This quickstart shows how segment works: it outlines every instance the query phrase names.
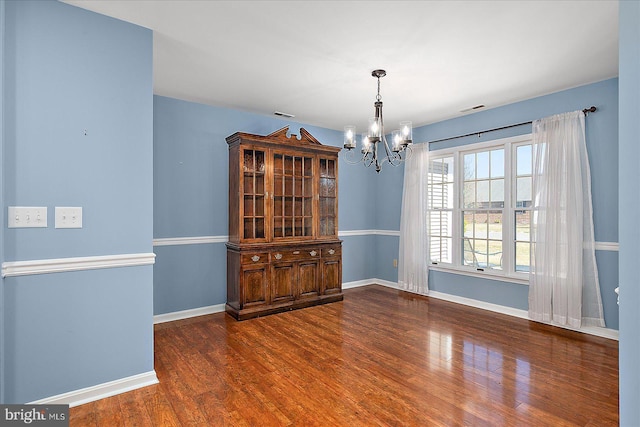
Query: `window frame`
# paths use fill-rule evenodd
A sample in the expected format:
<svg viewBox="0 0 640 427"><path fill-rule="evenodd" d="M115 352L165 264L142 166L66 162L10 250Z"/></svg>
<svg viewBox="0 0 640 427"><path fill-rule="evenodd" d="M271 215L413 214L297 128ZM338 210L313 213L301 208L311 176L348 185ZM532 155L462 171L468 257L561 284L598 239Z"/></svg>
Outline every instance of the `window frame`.
<svg viewBox="0 0 640 427"><path fill-rule="evenodd" d="M455 245L455 213L456 205L455 200L457 199L458 191L455 184L457 180L457 168L455 156L449 155L444 155L433 158L429 155L429 162L441 160L444 165L444 159L453 158L453 181L451 182L453 190L451 196L454 202L451 208L447 207L437 207L433 205L433 194L428 194L427 209L429 213L427 233L431 232L431 212L438 212L442 219L442 212L451 212L452 223L451 228L451 236L446 236L445 238L451 238L451 262L442 261L438 261L438 264L451 265L455 263L456 246ZM431 182L428 177L426 185L427 189L432 188L437 185L444 186L448 185L450 181L444 182ZM442 240L443 236L442 231L442 227L440 227L440 233L437 237ZM431 254L431 239L429 242L429 254ZM440 254L442 254L442 246L440 249Z"/></svg>
<svg viewBox="0 0 640 427"><path fill-rule="evenodd" d="M503 174L501 178L503 183L503 188L502 207L489 206L487 207L478 207L479 182L487 182L487 190L489 199L486 201L490 206L493 201L491 194L492 192L492 182L500 178L492 177L491 154L494 151L502 150L503 161L507 153L504 146L494 146L492 147L461 151L460 156L462 169L460 176L460 212L458 219L459 223L464 224L465 213L471 213L474 217L478 214L483 215L487 215L487 234L485 238L478 238L474 230L472 239L475 243L479 240L487 242L487 263L490 242L498 240L490 238L489 231L489 216L492 212L499 211L502 218L502 235L500 239L501 246L502 260L500 264L501 269L492 269L489 265L482 267L478 265L473 265L465 264L464 254L465 252L465 240L469 240L464 234L464 230L461 225L461 233L459 241L462 245L458 247L462 254L461 265L478 271L497 270L505 270L505 259L504 255L505 251L505 241L504 218L506 214L506 202L508 199L505 194L505 190L504 186L507 179L508 174L504 171L506 162L503 163ZM488 168L486 177L477 177L478 165L478 154L487 152ZM465 156L473 155L475 164L474 167L475 176L470 179L466 179L464 169L466 165ZM474 206L469 207L465 206L466 184L470 182L474 182ZM475 245L471 249L475 249Z"/></svg>
<svg viewBox="0 0 640 427"><path fill-rule="evenodd" d="M454 161L453 212L453 250L451 263L439 262L433 263L429 252L428 269L451 273L528 285L529 281L529 272L515 272L515 249L516 245L515 220L515 212L524 209L515 207L517 166L516 161L516 146L532 144L532 133L522 135L434 150L429 152L429 161L453 156ZM463 237L462 216L464 209L463 199L464 173L464 155L467 154L493 150L494 149L504 149L504 208L490 209L503 211L502 237L503 257L502 270L494 269L480 269L463 263L463 249L460 245ZM430 206L428 215L434 210Z"/></svg>
<svg viewBox="0 0 640 427"><path fill-rule="evenodd" d="M531 239L531 222L533 219L533 212L532 200L529 206L517 207L517 179L519 176L517 173L517 150L519 146L531 145L531 172L528 176L533 179L534 158L533 147L533 143L532 139L529 141L524 141L511 144L512 152L512 170L513 178L512 182L513 186L511 194L511 217L514 222L511 226L513 235L511 239L513 243L512 249L513 255L513 268L514 272L523 276L529 277L530 272L516 272L516 246L518 242L522 243L525 241L518 241L517 239L515 213L517 211L527 211L530 213L529 224L530 231L529 236L530 256L533 247L533 243ZM529 261L529 267L531 264L531 255ZM531 198L533 199L533 194L531 194Z"/></svg>

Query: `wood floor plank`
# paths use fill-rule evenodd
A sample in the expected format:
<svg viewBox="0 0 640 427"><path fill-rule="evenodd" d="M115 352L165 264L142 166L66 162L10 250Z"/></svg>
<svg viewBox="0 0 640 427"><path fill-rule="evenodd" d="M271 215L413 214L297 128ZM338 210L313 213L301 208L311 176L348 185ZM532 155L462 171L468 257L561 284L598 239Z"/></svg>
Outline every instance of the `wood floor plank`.
<svg viewBox="0 0 640 427"><path fill-rule="evenodd" d="M71 426L120 426L133 425L176 426L431 426L468 425L605 426L618 424L618 342L374 285L345 291L345 301L238 322L223 313L161 324L155 326L155 368L160 384L71 409Z"/></svg>
<svg viewBox="0 0 640 427"><path fill-rule="evenodd" d="M96 412L96 406L95 402L91 402L74 408L73 409L74 422L78 425L81 425L85 427L97 427Z"/></svg>
<svg viewBox="0 0 640 427"><path fill-rule="evenodd" d="M92 403L95 409L95 418L97 427L110 425L115 426L124 426L125 422L122 415L120 404L118 396L114 396L108 398L102 399ZM81 426L83 425L80 420L76 420L76 411L84 405L82 405L76 408L71 408L70 413L70 425L76 425Z"/></svg>

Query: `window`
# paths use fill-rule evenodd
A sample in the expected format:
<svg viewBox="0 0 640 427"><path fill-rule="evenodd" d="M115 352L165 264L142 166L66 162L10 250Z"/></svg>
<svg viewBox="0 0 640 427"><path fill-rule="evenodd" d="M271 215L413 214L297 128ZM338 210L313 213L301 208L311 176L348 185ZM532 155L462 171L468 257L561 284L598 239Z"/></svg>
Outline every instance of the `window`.
<svg viewBox="0 0 640 427"><path fill-rule="evenodd" d="M430 257L432 266L463 271L473 274L487 274L509 277L525 281L530 267L530 249L532 159L531 135L510 138L430 152L427 188L430 247Z"/></svg>
<svg viewBox="0 0 640 427"><path fill-rule="evenodd" d="M453 156L449 156L431 161L429 167L427 190L428 196L427 200L429 212L430 249L431 259L436 262L452 263L453 237L453 219L454 197L454 160Z"/></svg>
<svg viewBox="0 0 640 427"><path fill-rule="evenodd" d="M463 196L462 209L463 229L461 246L463 253L463 264L472 266L479 269L502 269L503 255L504 188L504 148L464 154Z"/></svg>
<svg viewBox="0 0 640 427"><path fill-rule="evenodd" d="M533 158L532 153L532 146L530 143L516 146L515 153L515 174L516 188L513 206L515 243L515 272L530 272L530 263L531 241L530 237L531 227L532 181Z"/></svg>

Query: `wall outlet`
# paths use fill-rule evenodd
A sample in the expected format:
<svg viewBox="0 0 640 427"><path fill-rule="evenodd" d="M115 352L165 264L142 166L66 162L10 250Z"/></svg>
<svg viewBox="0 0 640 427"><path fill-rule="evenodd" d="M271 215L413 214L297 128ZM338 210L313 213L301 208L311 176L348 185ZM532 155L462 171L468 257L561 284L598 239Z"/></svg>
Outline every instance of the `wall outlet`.
<svg viewBox="0 0 640 427"><path fill-rule="evenodd" d="M396 268L398 267L398 261L397 259L393 259L393 267Z"/></svg>
<svg viewBox="0 0 640 427"><path fill-rule="evenodd" d="M47 228L47 207L8 207L8 228Z"/></svg>
<svg viewBox="0 0 640 427"><path fill-rule="evenodd" d="M82 207L55 207L55 228L82 228Z"/></svg>

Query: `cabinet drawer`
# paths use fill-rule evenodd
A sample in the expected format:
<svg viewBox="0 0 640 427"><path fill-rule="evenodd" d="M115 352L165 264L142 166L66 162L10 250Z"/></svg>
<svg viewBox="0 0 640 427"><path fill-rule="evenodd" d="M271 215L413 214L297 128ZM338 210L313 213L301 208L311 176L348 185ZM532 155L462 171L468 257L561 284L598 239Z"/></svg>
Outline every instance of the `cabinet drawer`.
<svg viewBox="0 0 640 427"><path fill-rule="evenodd" d="M275 251L271 253L271 258L272 262L293 261L311 259L316 258L320 258L321 252L320 248L304 248L289 250Z"/></svg>
<svg viewBox="0 0 640 427"><path fill-rule="evenodd" d="M322 257L339 256L341 256L341 246L337 245L337 246L326 247L322 249Z"/></svg>
<svg viewBox="0 0 640 427"><path fill-rule="evenodd" d="M241 255L241 265L254 264L260 264L269 262L269 254L265 252L263 253L246 253Z"/></svg>

